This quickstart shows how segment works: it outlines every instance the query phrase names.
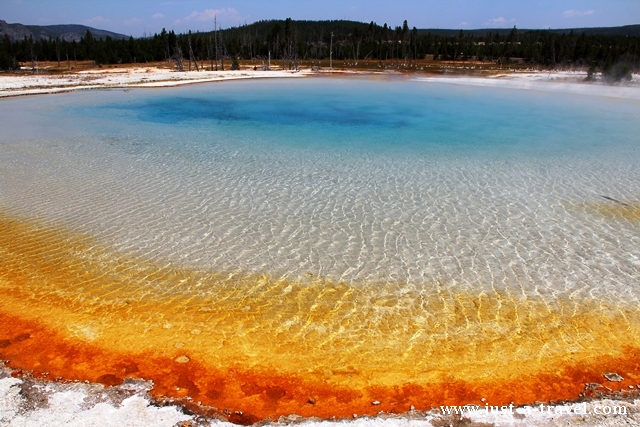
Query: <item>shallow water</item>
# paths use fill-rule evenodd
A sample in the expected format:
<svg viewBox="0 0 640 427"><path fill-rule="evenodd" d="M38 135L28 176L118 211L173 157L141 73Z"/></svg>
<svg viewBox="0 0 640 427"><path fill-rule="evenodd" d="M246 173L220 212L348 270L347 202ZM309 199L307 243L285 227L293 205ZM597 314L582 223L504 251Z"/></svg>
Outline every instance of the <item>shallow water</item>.
<svg viewBox="0 0 640 427"><path fill-rule="evenodd" d="M622 367L631 349L640 348L637 319L640 290L640 112L638 101L560 93L461 86L410 80L313 78L254 82L235 82L148 91L101 91L0 101L0 120L5 124L0 142L0 203L5 260L0 282L5 290L5 313L35 320L49 317L56 333L120 354L148 352L189 364L201 363L206 374L234 366L260 374L260 380L231 381L223 393L213 377L185 390L217 408L233 402L257 415L293 412L330 417L332 407L303 409L313 389L339 413L383 395L383 387L442 385L458 381L481 385L498 400L527 402L557 394L533 386L520 397L499 392L496 383L516 372L532 376L563 371L560 381L584 381L613 359ZM105 355L102 372L95 365L68 375L89 378L151 375L154 366L120 374ZM395 411L413 404L427 406L444 397L413 389L394 396ZM305 375L313 384L294 392L290 382L269 383L270 369L281 375ZM328 398L314 381L342 390L351 386L355 395ZM566 374L586 361L594 362L592 371ZM461 385L453 395L466 399L470 392ZM159 392L171 396L172 379Z"/></svg>
<svg viewBox="0 0 640 427"><path fill-rule="evenodd" d="M244 82L146 92L97 92L4 102L20 116L6 122L26 124L12 128L14 143L3 143L3 204L8 208L62 222L100 236L118 249L206 268L265 273L296 281L307 272L348 282L399 281L421 284L441 280L462 285L469 290L498 285L572 292L586 279L614 293L616 280L638 283L639 253L635 221L604 221L599 205L624 206L602 196L629 203L637 202L640 186L637 102L543 93L448 86L421 82L320 79L300 81ZM21 128L37 133L28 120L44 120L46 139L20 138ZM31 117L24 117L23 109L38 111ZM48 136L59 132L69 134L63 139ZM598 269L588 265L595 259Z"/></svg>

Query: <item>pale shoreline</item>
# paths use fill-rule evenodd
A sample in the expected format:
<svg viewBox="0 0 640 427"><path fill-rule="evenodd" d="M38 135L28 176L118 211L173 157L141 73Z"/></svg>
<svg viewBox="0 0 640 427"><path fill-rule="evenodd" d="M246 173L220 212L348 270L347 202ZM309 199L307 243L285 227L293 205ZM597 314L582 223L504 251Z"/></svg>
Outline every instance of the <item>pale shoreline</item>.
<svg viewBox="0 0 640 427"><path fill-rule="evenodd" d="M640 75L633 75L632 81L614 84L605 83L600 76L596 81L585 81L587 72L567 72L557 71L555 72L523 72L498 74L488 77L465 76L449 77L416 77L414 80L428 82L443 82L455 84L496 88L549 91L571 94L600 96L621 99L640 100Z"/></svg>
<svg viewBox="0 0 640 427"><path fill-rule="evenodd" d="M83 426L87 425L116 426L127 425L165 427L185 426L196 427L234 427L232 423L218 418L193 415L186 405L170 400L158 403L147 393L154 387L152 382L141 380L125 380L121 386L106 387L99 384L77 382L49 382L17 374L0 363L0 425L45 427L60 426ZM590 426L603 425L612 426L635 425L640 424L640 402L636 388L626 394L622 393L616 398L584 398L578 402L559 402L553 405L539 402L532 406L506 407L487 409L488 403L478 402L474 404L480 410L473 412L465 412L463 416L448 414L437 408L424 412L412 410L403 414L380 413L376 416L360 416L355 413L351 419L323 420L315 418L307 419L294 414L275 420L264 420L257 425L297 425L307 427L331 427L335 426L354 427L436 427L446 425L483 426L522 426L577 425Z"/></svg>
<svg viewBox="0 0 640 427"><path fill-rule="evenodd" d="M390 71L382 71L378 72L345 70L326 71L313 71L309 70L291 71L272 70L202 71L181 72L152 66L148 67L97 69L61 74L0 74L0 98L73 92L81 90L151 88L173 87L191 84L251 79L292 78L315 76L397 76L425 82L442 82L465 85L504 88L560 91L565 93L586 94L626 99L640 100L640 75L633 75L631 82L606 84L599 75L596 81L586 82L587 73L583 71L509 71L487 75L476 74L440 75L417 73L408 74Z"/></svg>
<svg viewBox="0 0 640 427"><path fill-rule="evenodd" d="M220 71L181 72L153 67L139 67L141 68L121 69L89 70L63 74L26 74L18 75L10 74L4 75L0 74L0 98L72 92L73 91L97 89L123 89L172 87L190 84L236 80L263 78L285 78L302 77L311 73L304 71L256 71L250 70Z"/></svg>

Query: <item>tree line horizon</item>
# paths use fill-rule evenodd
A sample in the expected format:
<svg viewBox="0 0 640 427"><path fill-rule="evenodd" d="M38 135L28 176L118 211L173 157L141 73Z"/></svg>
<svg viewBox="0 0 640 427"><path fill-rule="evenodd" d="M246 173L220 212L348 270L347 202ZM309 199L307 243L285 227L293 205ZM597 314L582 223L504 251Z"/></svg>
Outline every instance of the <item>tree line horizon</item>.
<svg viewBox="0 0 640 427"><path fill-rule="evenodd" d="M0 45L0 69L8 70L17 68L19 62L50 61L65 62L91 60L98 64L143 63L157 61L175 61L180 68L182 59L211 64L224 69L226 61L237 67L237 60L251 60L268 61L289 69L296 69L300 60L323 61L330 59L356 64L362 60L393 62L400 68L427 59L450 61L484 61L548 67L583 67L594 71L622 73L625 77L638 70L640 38L636 35L579 34L572 30L560 34L552 30L519 30L515 27L508 31L488 30L482 35L481 30L465 31L461 30L455 35L439 34L409 26L406 20L399 26L378 25L374 21L368 24L351 21L294 21L289 18L285 20L269 20L227 29L219 29L214 25L214 31L176 34L165 29L151 37L116 39L110 37L94 38L89 29L79 42L57 39L42 39L35 41L31 38L13 41L6 34Z"/></svg>

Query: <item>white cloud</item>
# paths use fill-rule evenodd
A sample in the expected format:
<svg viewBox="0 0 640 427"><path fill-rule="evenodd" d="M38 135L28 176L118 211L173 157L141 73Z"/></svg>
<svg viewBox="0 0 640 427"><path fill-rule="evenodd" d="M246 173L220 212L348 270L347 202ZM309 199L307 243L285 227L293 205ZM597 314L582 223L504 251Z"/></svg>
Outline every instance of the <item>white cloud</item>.
<svg viewBox="0 0 640 427"><path fill-rule="evenodd" d="M176 26L207 22L212 24L215 18L219 25L239 25L242 21L246 20L246 17L241 16L239 12L234 8L224 8L220 9L207 9L201 12L195 11L183 18L177 20L172 23Z"/></svg>
<svg viewBox="0 0 640 427"><path fill-rule="evenodd" d="M152 19L160 19L165 17L166 16L162 13L154 13L156 14L152 15Z"/></svg>
<svg viewBox="0 0 640 427"><path fill-rule="evenodd" d="M596 12L593 10L576 10L570 9L572 10L567 10L563 12L562 16L566 18L568 17L583 16L593 15Z"/></svg>
<svg viewBox="0 0 640 427"><path fill-rule="evenodd" d="M143 21L140 19L135 17L124 21L124 24L127 25L136 25Z"/></svg>
<svg viewBox="0 0 640 427"><path fill-rule="evenodd" d="M101 16L96 16L91 18L90 18L83 21L84 24L86 25L90 25L101 24L109 22L109 20L104 18Z"/></svg>
<svg viewBox="0 0 640 427"><path fill-rule="evenodd" d="M485 26L496 26L501 27L499 26L513 25L517 24L517 22L516 18L512 18L508 20L503 17L497 17L499 18L494 18L489 20L484 23Z"/></svg>
<svg viewBox="0 0 640 427"><path fill-rule="evenodd" d="M507 23L506 19L503 17L497 17L499 18L495 18L488 20L486 23L485 21L485 25L503 25Z"/></svg>
<svg viewBox="0 0 640 427"><path fill-rule="evenodd" d="M465 27L469 25L468 22L464 21L463 21L459 23L460 27Z"/></svg>

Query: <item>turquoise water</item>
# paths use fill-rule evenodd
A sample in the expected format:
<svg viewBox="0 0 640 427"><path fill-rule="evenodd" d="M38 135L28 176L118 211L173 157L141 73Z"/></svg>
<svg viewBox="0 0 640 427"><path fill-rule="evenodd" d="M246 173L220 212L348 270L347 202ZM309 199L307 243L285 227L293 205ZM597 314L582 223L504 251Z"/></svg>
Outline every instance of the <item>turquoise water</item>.
<svg viewBox="0 0 640 427"><path fill-rule="evenodd" d="M111 90L0 101L0 121L11 125L0 138L0 207L12 212L57 221L90 232L118 249L178 264L229 271L262 272L298 281L308 272L354 283L399 281L407 286L428 287L435 281L472 290L498 288L523 293L594 295L635 300L640 290L640 228L634 220L605 217L597 207L617 203L603 196L633 205L640 201L640 104L636 101L544 91L487 88L400 79L311 78L233 82L153 90Z"/></svg>
<svg viewBox="0 0 640 427"><path fill-rule="evenodd" d="M498 89L460 87L411 81L342 80L314 79L262 82L233 82L227 85L173 89L128 100L118 99L116 103L101 104L78 113L94 118L109 117L146 125L163 125L178 129L200 130L208 133L207 141L197 142L203 146L226 142L250 139L252 144L267 144L288 149L349 150L363 151L369 154L394 152L427 155L437 154L530 156L592 154L598 149L604 151L621 146L632 150L633 134L638 131L636 104L578 96Z"/></svg>

